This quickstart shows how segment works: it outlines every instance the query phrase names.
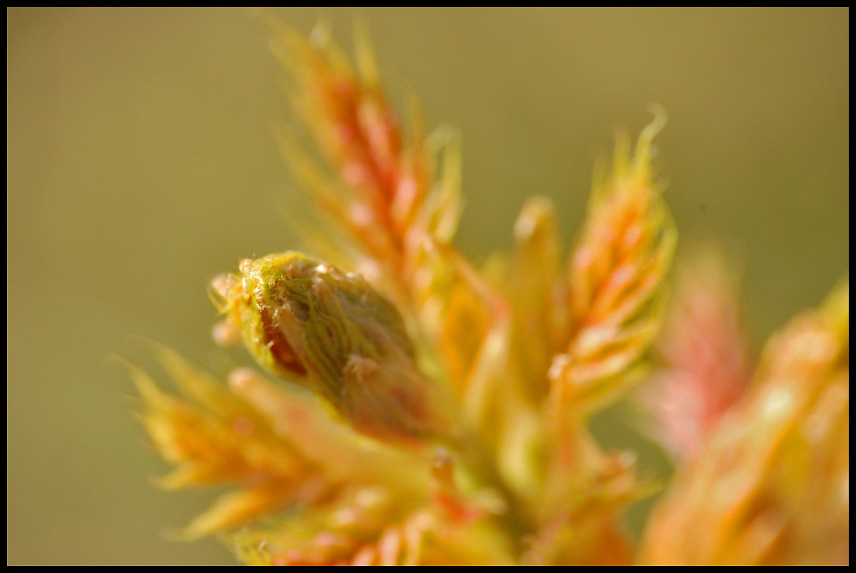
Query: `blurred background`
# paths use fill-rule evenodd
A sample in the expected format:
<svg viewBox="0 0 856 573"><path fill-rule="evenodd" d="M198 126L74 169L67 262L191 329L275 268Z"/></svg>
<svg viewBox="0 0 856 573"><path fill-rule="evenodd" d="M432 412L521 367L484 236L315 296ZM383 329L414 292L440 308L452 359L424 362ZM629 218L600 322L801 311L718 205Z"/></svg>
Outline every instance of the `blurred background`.
<svg viewBox="0 0 856 573"><path fill-rule="evenodd" d="M294 188L271 134L289 117L281 89L282 73L268 50L269 31L252 12L226 9L7 9L7 564L178 564L235 563L217 541L171 542L163 532L183 525L209 504L211 493L162 493L150 483L167 468L146 445L129 379L107 359L118 352L149 366L135 335L153 337L218 370L229 362L209 339L216 314L205 292L209 280L241 260L297 246L277 208ZM513 221L525 198L538 193L551 197L559 209L563 234L570 242L583 217L594 158L610 149L617 126L635 134L650 121L649 103L665 106L670 121L657 141L667 192L684 243L717 236L736 256L743 272L748 326L757 344L798 310L817 304L849 267L849 9L689 10L473 9L279 10L285 21L308 33L320 17L328 21L341 44L350 47L353 20L359 15L368 24L381 67L394 89L409 84L421 95L430 124L451 123L463 133L465 211L457 244L476 260L509 245Z"/></svg>

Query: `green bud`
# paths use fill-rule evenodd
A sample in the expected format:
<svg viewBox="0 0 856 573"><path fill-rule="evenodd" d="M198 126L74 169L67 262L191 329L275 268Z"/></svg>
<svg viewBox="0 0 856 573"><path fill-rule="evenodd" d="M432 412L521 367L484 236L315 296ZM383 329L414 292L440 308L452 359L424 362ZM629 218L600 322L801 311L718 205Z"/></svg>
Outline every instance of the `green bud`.
<svg viewBox="0 0 856 573"><path fill-rule="evenodd" d="M324 399L358 431L382 440L397 442L416 442L431 435L446 433L447 424L443 415L437 386L420 374L416 366L415 351L396 308L357 274L344 272L295 252L289 252L240 262L241 275L227 275L216 280L214 286L224 300L223 310L229 314L228 323L240 329L245 345L259 364L278 377L309 388Z"/></svg>

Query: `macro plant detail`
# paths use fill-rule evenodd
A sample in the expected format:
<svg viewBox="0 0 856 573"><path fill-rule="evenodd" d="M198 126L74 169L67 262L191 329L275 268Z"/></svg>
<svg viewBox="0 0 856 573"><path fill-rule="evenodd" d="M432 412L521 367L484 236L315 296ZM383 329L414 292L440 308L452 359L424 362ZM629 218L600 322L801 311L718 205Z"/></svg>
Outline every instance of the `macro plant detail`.
<svg viewBox="0 0 856 573"><path fill-rule="evenodd" d="M212 282L211 295L222 316L213 336L223 346L242 344L260 368L239 368L222 381L162 345L151 348L180 391L168 394L141 368L126 364L143 401L142 422L157 451L176 468L159 482L168 489L215 485L231 489L179 533L188 540L217 533L247 564L828 564L849 562L849 282L842 282L819 308L797 317L770 341L757 361L750 355L740 323L735 278L715 251L703 251L680 269L673 289L666 285L678 238L654 165L653 141L666 119L661 110L635 141L620 136L610 164L597 169L586 219L575 244L565 253L550 200L537 197L526 202L513 228L513 249L476 266L452 245L461 207L459 142L451 130L426 131L416 98L410 94L406 123L391 107L367 37L357 28L353 62L321 27L309 38L275 21L273 49L289 75L288 96L305 133L290 129L278 142L313 211L293 217L311 255L292 250L247 261ZM666 485L639 476L632 452L605 450L589 432L591 417L627 397L646 405L647 429L675 458L676 474ZM664 488L638 543L623 523L628 506Z"/></svg>

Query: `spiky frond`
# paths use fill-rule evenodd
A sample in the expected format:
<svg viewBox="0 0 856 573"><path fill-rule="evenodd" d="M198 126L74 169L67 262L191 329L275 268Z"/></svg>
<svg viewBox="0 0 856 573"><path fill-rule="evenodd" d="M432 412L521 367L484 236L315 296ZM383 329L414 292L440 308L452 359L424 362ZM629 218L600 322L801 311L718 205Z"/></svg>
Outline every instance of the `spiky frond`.
<svg viewBox="0 0 856 573"><path fill-rule="evenodd" d="M550 375L553 407L577 415L585 415L610 403L643 375L637 366L659 330L664 291L663 287L676 243L676 232L659 186L654 179L651 162L651 148L654 135L661 129L665 119L660 111L655 121L644 130L631 157L628 140L620 139L616 148L611 174L601 181L596 180L582 236L573 254L568 275L568 291L571 327L565 351L554 360Z"/></svg>
<svg viewBox="0 0 856 573"><path fill-rule="evenodd" d="M458 146L441 132L430 137L425 133L420 112L414 100L407 132L386 96L366 32L357 27L355 67L322 26L316 29L311 40L275 21L276 38L273 49L289 73L289 93L295 112L314 139L316 153L306 152L293 132L281 138L281 148L328 231L323 238L310 231L305 235L321 239L313 244L326 259L361 273L405 308L423 303L433 266L425 249L430 241L448 243L454 234L460 210Z"/></svg>
<svg viewBox="0 0 856 573"><path fill-rule="evenodd" d="M743 394L751 377L753 365L738 299L738 286L732 265L728 265L718 249L707 247L690 252L679 274L663 332L655 345L660 363L657 370L642 392L642 400L650 415L649 428L676 458L683 460L697 456L722 418Z"/></svg>
<svg viewBox="0 0 856 573"><path fill-rule="evenodd" d="M143 370L128 362L124 363L143 400L142 422L151 440L165 460L177 467L157 482L166 489L179 489L197 486L221 486L235 489L179 533L182 537L195 538L247 523L297 504L311 506L336 493L344 484L378 482L400 484L402 489L413 495L427 495L427 480L409 473L420 469L408 457L361 440L329 417L311 396L276 387L262 376L250 370L238 370L231 377L229 387L165 347L158 345L153 350L182 392L179 396L164 391Z"/></svg>

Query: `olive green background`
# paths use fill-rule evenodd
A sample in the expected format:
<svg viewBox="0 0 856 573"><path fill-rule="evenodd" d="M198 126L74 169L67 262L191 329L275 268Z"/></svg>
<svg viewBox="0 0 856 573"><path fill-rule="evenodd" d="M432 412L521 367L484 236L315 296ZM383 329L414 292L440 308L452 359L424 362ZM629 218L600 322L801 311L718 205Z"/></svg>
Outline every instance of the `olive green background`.
<svg viewBox="0 0 856 573"><path fill-rule="evenodd" d="M189 544L166 540L164 531L184 524L207 504L212 494L166 493L153 488L150 479L167 469L145 444L130 382L107 358L117 352L151 366L135 335L154 337L217 369L229 362L208 338L216 314L206 294L207 281L246 258L296 246L278 208L294 189L271 135L289 116L280 90L282 75L268 49L269 32L253 12L225 9L7 9L7 564L101 564L232 563L235 559L213 539ZM670 122L657 141L668 194L683 239L718 237L736 253L744 272L748 325L760 341L795 312L817 303L849 267L849 13L847 9L710 10L388 9L382 10L281 10L282 19L307 32L322 15L347 47L357 13L368 23L382 69L394 87L408 85L421 94L431 126L447 122L462 131L466 209L457 243L476 260L510 244L511 225L525 197L545 193L557 204L564 236L570 241L583 216L594 157L610 149L616 126L625 126L635 134L650 120L649 103L665 106Z"/></svg>

